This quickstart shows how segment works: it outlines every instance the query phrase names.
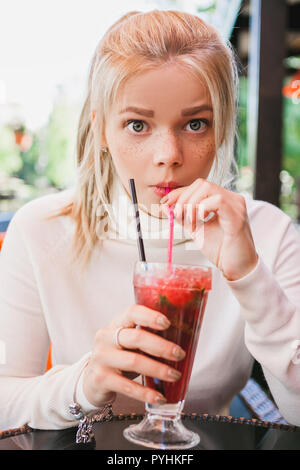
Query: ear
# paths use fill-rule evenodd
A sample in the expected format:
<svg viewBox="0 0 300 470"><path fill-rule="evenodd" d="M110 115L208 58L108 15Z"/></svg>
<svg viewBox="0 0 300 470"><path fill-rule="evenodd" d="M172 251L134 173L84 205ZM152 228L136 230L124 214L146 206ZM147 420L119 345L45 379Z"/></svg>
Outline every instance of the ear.
<svg viewBox="0 0 300 470"><path fill-rule="evenodd" d="M95 110L91 110L91 125L93 133L94 133L96 123L95 125L96 110L95 112ZM107 143L104 129L103 131L100 144L102 148L103 147L107 147Z"/></svg>

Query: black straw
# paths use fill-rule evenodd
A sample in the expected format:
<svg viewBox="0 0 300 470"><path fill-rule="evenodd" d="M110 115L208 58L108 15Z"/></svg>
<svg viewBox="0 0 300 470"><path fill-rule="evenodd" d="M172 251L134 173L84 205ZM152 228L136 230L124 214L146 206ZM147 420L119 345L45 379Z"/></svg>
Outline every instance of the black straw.
<svg viewBox="0 0 300 470"><path fill-rule="evenodd" d="M146 262L146 260L144 246L141 229L139 212L138 208L138 204L134 179L130 179L129 181L131 194L132 202L134 206L135 212L136 226L138 238L138 247L139 251L140 261L145 262Z"/></svg>

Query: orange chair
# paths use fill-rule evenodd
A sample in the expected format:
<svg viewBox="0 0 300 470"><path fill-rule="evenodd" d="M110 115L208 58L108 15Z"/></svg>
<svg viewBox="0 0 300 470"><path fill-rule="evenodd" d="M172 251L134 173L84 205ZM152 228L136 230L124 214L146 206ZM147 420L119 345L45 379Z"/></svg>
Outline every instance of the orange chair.
<svg viewBox="0 0 300 470"><path fill-rule="evenodd" d="M50 344L48 354L48 356L46 368L45 372L46 372L52 368L51 349L52 351L51 342Z"/></svg>
<svg viewBox="0 0 300 470"><path fill-rule="evenodd" d="M0 251L1 251L2 246L5 235L5 232L0 232Z"/></svg>

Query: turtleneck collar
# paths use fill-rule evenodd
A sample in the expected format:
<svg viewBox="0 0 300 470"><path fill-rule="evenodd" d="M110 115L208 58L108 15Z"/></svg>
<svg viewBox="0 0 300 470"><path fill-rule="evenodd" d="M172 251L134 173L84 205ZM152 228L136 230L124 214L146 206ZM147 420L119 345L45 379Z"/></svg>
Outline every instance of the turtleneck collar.
<svg viewBox="0 0 300 470"><path fill-rule="evenodd" d="M129 196L118 177L115 177L114 180L112 194L112 219L109 224L107 236L110 239L115 239L124 243L135 244L137 241L137 233L134 207ZM145 247L156 247L167 248L169 237L169 221L167 218L161 219L148 214L139 207L141 229ZM174 233L173 244L175 245L187 242L192 240L191 236L186 232L180 224L174 222Z"/></svg>

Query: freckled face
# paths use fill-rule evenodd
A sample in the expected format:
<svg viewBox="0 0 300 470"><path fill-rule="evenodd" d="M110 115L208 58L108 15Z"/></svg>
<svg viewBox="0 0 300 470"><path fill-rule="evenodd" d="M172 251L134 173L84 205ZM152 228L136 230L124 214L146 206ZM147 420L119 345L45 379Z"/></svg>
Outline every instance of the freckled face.
<svg viewBox="0 0 300 470"><path fill-rule="evenodd" d="M158 204L164 192L164 188L160 191L158 186L173 186L187 186L199 177L206 178L212 165L215 153L212 104L207 89L194 77L175 65L165 65L153 70L147 71L129 80L120 91L118 97L111 110L107 120L103 144L109 148L113 160L118 174L125 188L129 191L128 178L134 178L139 202L151 212L151 205Z"/></svg>

